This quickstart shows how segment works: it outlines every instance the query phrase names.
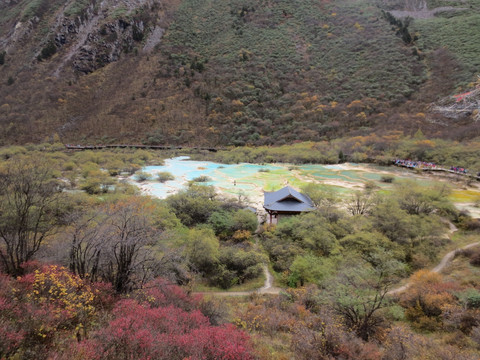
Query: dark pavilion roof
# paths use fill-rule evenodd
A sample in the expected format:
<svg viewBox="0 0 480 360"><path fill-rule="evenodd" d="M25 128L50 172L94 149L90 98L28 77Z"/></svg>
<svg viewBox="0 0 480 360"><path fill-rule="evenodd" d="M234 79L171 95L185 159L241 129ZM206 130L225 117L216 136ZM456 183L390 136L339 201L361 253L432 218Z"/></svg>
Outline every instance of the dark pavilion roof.
<svg viewBox="0 0 480 360"><path fill-rule="evenodd" d="M284 212L302 212L316 210L312 201L307 195L300 193L294 189L289 186L287 186L275 192L264 192L264 206L263 206L266 210Z"/></svg>

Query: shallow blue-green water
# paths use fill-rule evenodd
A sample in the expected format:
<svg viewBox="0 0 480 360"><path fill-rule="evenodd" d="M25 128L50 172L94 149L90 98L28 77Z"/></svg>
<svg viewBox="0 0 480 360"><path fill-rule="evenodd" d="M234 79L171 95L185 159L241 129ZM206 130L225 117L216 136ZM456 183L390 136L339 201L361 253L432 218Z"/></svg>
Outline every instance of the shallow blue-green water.
<svg viewBox="0 0 480 360"><path fill-rule="evenodd" d="M174 180L161 183L154 180L139 185L144 191L155 197L164 198L186 187L190 181L199 176L208 176L211 181L200 183L214 186L223 193L235 196L242 195L255 198L263 195L263 191L270 191L277 190L287 184L294 187L299 188L308 182L323 183L340 192L347 192L357 188L361 189L367 180L380 180L382 174L391 174L393 168L353 164L292 166L288 164L262 165L245 163L235 164L223 164L206 161L196 161L190 160L185 156L174 158L166 159L163 166L146 166L143 171L149 173L154 179L159 172L169 172L175 176ZM407 177L411 175L408 171L394 173L398 177ZM378 185L385 187L389 186L378 181Z"/></svg>
<svg viewBox="0 0 480 360"><path fill-rule="evenodd" d="M261 210L263 202L263 191L274 191L288 185L300 190L303 185L311 182L327 186L336 192L346 196L353 191L363 189L366 181L372 181L381 188L387 190L393 185L381 181L382 176L388 175L394 177L395 181L410 178L415 179L425 186L430 186L439 181L431 177L419 175L409 170L401 168L349 163L345 164L327 165L314 164L294 166L287 164L264 165L244 163L236 164L223 164L206 161L193 161L184 156L165 160L163 166L147 166L142 170L152 175L153 180L141 183L135 182L132 176L131 181L145 193L158 198L165 198L187 187L189 182L200 176L207 176L211 181L199 183L200 184L214 186L219 193L227 196L240 198ZM474 195L462 193L467 190L461 190L452 201L458 202L461 194L469 196L465 199L461 198L460 202L465 202L469 206L480 197L480 192L476 191ZM158 173L166 171L175 176L174 180L161 183L155 180Z"/></svg>

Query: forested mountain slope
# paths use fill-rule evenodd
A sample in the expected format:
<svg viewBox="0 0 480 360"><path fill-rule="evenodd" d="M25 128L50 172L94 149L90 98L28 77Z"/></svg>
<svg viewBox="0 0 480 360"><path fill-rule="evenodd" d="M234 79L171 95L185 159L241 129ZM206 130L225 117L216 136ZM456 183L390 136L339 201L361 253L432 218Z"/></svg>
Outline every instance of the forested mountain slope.
<svg viewBox="0 0 480 360"><path fill-rule="evenodd" d="M475 89L476 74L480 64L480 4L479 0L453 1L360 0L356 1L272 0L81 0L10 0L0 2L0 144L40 141L57 133L64 142L103 143L132 142L197 145L258 145L287 143L297 140L320 140L343 136L402 130L409 134L421 129L426 135L461 139L475 137L479 134L477 97L459 98L452 97Z"/></svg>

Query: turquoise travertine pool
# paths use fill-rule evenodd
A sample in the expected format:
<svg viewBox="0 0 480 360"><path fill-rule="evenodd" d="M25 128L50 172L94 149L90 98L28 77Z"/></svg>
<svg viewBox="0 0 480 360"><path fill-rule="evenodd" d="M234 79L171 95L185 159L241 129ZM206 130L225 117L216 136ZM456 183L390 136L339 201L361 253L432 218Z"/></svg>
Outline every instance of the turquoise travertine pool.
<svg viewBox="0 0 480 360"><path fill-rule="evenodd" d="M147 166L142 170L153 176L153 180L138 184L131 177L131 181L141 189L143 193L160 198L165 198L187 187L188 183L198 176L208 176L211 180L200 184L213 186L223 195L242 199L258 209L262 209L263 201L263 192L278 190L287 184L298 189L310 182L322 184L345 196L354 191L363 189L366 181L374 181L377 186L386 190L394 186L380 181L383 175L393 176L396 180L407 179L415 179L425 186L432 185L439 181L448 181L453 187L453 191L450 197L459 209L467 210L473 217L480 217L480 209L474 205L480 202L480 190L476 184L467 188L461 181L455 182L450 179L415 173L410 170L402 168L349 163L330 165L311 164L307 165L275 164L267 164L263 165L246 163L234 164L223 164L206 161L194 161L184 156L164 160L164 166ZM174 180L161 183L155 180L157 173L166 171L175 176Z"/></svg>
<svg viewBox="0 0 480 360"><path fill-rule="evenodd" d="M145 193L160 198L165 198L186 187L190 181L199 176L207 176L212 180L201 184L214 186L219 192L227 196L236 197L241 197L257 208L261 208L263 201L263 191L275 191L288 184L299 189L308 182L323 184L342 194L347 194L353 191L363 189L366 181L373 181L382 188L389 189L392 185L380 181L382 176L388 175L400 179L414 178L427 186L439 180L423 175L419 175L409 170L401 168L349 163L332 165L317 165L313 164L296 166L289 164L268 164L264 165L244 163L236 164L223 164L206 161L193 161L185 156L166 159L163 166L148 166L142 170L153 176L153 180L139 184L134 182ZM455 189L455 197L462 196L461 200L454 198L453 200L467 205L480 199L479 189L464 191L460 189ZM166 171L175 176L174 180L161 183L155 180L157 173ZM474 211L474 206L468 205L469 212Z"/></svg>

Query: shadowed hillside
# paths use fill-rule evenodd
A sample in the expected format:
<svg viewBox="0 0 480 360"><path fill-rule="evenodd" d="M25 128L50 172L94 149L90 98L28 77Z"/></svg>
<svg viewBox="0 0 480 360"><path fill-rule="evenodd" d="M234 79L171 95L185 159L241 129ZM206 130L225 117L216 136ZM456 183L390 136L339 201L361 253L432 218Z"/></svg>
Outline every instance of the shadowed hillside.
<svg viewBox="0 0 480 360"><path fill-rule="evenodd" d="M436 110L452 96L474 89L480 49L476 28L480 17L478 0L470 0L459 4L441 1L421 2L362 0L357 1L215 0L175 0L69 1L2 1L0 10L0 144L40 141L57 133L64 142L100 143L141 142L148 144L226 145L262 145L288 143L297 140L321 140L348 135L361 135L399 130L414 134L420 127L425 134L460 139L480 136L475 110L455 112L454 116Z"/></svg>

